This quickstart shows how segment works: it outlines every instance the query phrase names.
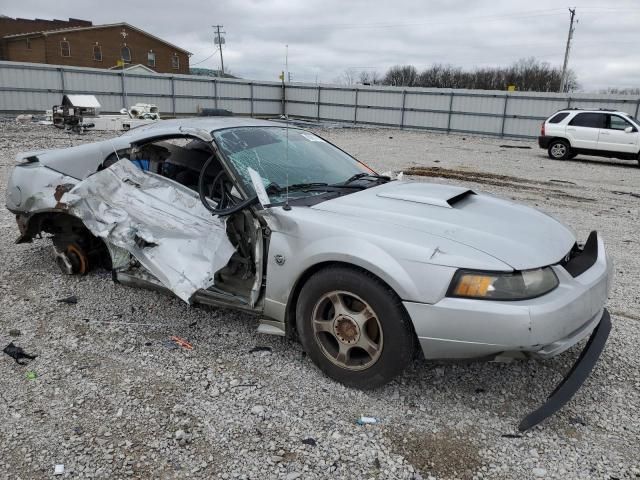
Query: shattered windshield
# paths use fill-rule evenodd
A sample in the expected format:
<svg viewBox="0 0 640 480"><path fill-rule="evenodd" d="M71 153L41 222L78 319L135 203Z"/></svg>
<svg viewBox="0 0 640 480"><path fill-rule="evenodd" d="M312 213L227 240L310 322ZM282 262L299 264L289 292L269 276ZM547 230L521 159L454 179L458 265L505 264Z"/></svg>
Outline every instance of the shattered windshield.
<svg viewBox="0 0 640 480"><path fill-rule="evenodd" d="M302 130L283 127L239 127L212 132L217 144L235 169L248 192L255 193L248 169L254 169L260 176L272 203L283 202L289 185L289 198L323 194L322 186L333 185L343 182L360 173L373 173L369 168L319 137Z"/></svg>

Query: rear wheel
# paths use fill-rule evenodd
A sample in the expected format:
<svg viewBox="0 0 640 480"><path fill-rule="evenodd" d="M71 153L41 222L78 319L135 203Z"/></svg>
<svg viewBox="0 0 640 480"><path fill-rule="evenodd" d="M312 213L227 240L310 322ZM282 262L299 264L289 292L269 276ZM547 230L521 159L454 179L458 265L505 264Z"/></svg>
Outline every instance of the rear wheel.
<svg viewBox="0 0 640 480"><path fill-rule="evenodd" d="M549 158L557 160L564 160L569 158L572 153L569 143L567 141L560 139L556 139L551 142L548 148L548 154Z"/></svg>
<svg viewBox="0 0 640 480"><path fill-rule="evenodd" d="M331 267L314 274L302 288L296 311L297 329L304 349L315 364L328 376L348 386L365 389L375 388L388 382L404 370L413 357L415 350L415 336L409 320L397 295L379 280L368 273L345 267Z"/></svg>

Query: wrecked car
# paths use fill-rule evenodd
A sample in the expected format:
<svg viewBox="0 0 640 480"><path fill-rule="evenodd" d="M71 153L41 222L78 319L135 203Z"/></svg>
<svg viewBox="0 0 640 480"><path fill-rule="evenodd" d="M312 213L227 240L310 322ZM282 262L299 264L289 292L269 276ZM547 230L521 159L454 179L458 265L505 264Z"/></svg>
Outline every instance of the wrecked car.
<svg viewBox="0 0 640 480"><path fill-rule="evenodd" d="M209 117L165 121L136 129L110 140L63 149L19 154L8 185L7 208L15 214L20 231L18 243L28 242L43 232L51 235L57 264L67 274L84 274L98 265L110 269L118 283L173 293L186 302L234 308L259 315L261 333L297 336L311 359L328 376L354 388L375 388L393 379L407 366L418 349L428 359L550 358L589 338L576 364L545 404L525 418L519 428L528 429L564 405L588 376L604 348L611 325L605 306L613 268L600 235L593 231L583 244L568 228L543 212L460 186L407 181L382 175L314 133L280 123L235 117Z"/></svg>

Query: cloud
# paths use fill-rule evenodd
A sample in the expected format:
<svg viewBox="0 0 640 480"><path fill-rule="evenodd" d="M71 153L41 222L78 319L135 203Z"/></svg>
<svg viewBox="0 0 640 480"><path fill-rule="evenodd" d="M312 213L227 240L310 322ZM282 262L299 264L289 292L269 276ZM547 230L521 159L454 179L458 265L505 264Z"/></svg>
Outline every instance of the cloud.
<svg viewBox="0 0 640 480"><path fill-rule="evenodd" d="M226 32L225 66L239 76L260 80L275 80L284 68L285 45L289 45L289 69L294 81L310 81L331 82L347 69L384 71L394 64L413 64L420 68L437 62L469 68L476 66L506 65L531 56L558 66L562 63L568 27L568 10L552 0L541 0L535 3L500 0L467 2L442 0L396 0L392 2L376 0L227 0L135 1L113 0L102 4L76 0L45 3L33 0L23 0L5 6L3 13L10 16L50 18L72 17L90 19L96 24L126 21L193 52L192 62L208 68L219 68L219 55L214 53L212 24L223 24ZM587 3L577 7L577 24L569 63L585 90L595 90L608 87L639 87L640 57L636 47L640 6L632 0L621 0L613 4Z"/></svg>

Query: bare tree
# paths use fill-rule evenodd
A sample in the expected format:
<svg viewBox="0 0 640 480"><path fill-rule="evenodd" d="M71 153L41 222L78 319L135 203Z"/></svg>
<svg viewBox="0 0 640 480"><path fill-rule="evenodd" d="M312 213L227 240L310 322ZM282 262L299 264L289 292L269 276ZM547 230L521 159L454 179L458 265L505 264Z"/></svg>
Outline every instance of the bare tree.
<svg viewBox="0 0 640 480"><path fill-rule="evenodd" d="M384 76L383 83L389 85L416 86L440 88L454 88L504 90L510 85L514 85L518 90L527 91L558 91L561 79L561 69L552 66L545 62L540 62L533 57L524 59L520 59L509 67L479 68L469 71L450 65L435 64L418 74L414 66L397 66L390 68ZM579 88L576 76L573 71L568 71L567 91L574 91Z"/></svg>
<svg viewBox="0 0 640 480"><path fill-rule="evenodd" d="M382 83L386 85L399 86L417 86L418 74L417 69L411 65L396 65L388 70L385 75Z"/></svg>
<svg viewBox="0 0 640 480"><path fill-rule="evenodd" d="M359 75L359 83L366 85L376 85L381 84L381 79L377 71L366 71L362 70Z"/></svg>
<svg viewBox="0 0 640 480"><path fill-rule="evenodd" d="M342 85L346 85L348 86L356 84L357 73L355 69L351 68L347 68L346 70L335 79L335 83Z"/></svg>

